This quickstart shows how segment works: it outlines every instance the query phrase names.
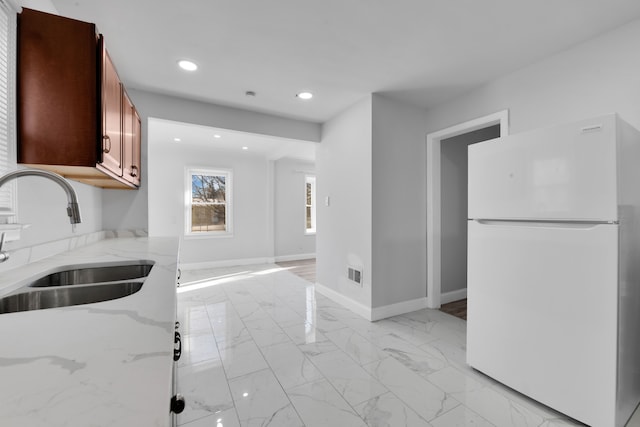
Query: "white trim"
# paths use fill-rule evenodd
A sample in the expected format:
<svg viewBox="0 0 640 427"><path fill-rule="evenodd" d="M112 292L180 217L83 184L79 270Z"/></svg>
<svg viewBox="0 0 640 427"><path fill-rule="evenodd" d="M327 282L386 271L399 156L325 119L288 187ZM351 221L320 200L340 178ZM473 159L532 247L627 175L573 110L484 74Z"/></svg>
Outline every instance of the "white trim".
<svg viewBox="0 0 640 427"><path fill-rule="evenodd" d="M426 163L427 195L427 280L427 299L429 308L439 308L441 304L441 224L440 164L441 160L440 151L440 144L441 140L453 137L500 123L500 136L509 135L509 110L502 111L462 123L427 135L426 142L426 150L427 156Z"/></svg>
<svg viewBox="0 0 640 427"><path fill-rule="evenodd" d="M374 308L370 308L338 292L319 283L315 283L315 287L316 291L364 318L370 321L375 321L427 308L427 298L424 297L416 299Z"/></svg>
<svg viewBox="0 0 640 427"><path fill-rule="evenodd" d="M309 259L317 257L315 253L309 253L307 254L287 255L283 256L234 259L215 261L210 261L190 263L180 263L180 268L184 270L191 270L235 266L249 265L272 264L282 261L289 261Z"/></svg>
<svg viewBox="0 0 640 427"><path fill-rule="evenodd" d="M401 302L380 307L376 307L372 309L371 321L375 321L390 317L399 315L427 308L427 298L423 297L415 299Z"/></svg>
<svg viewBox="0 0 640 427"><path fill-rule="evenodd" d="M462 300L467 298L467 288L463 288L463 289L456 290L448 292L442 293L441 296L441 304L445 304L456 301Z"/></svg>
<svg viewBox="0 0 640 427"><path fill-rule="evenodd" d="M334 290L316 282L314 286L316 291L321 294L339 304L359 315L365 319L371 321L372 310L368 307L358 302L339 293Z"/></svg>
<svg viewBox="0 0 640 427"><path fill-rule="evenodd" d="M180 263L179 267L183 270L192 270L209 268L213 268L235 266L248 265L271 264L275 262L274 258L268 257L264 257L260 258L254 258L236 259L217 261L211 261L191 263Z"/></svg>
<svg viewBox="0 0 640 427"><path fill-rule="evenodd" d="M300 260L315 259L316 257L316 253L308 253L306 254L297 254L289 255L275 256L275 262L279 262L294 261Z"/></svg>

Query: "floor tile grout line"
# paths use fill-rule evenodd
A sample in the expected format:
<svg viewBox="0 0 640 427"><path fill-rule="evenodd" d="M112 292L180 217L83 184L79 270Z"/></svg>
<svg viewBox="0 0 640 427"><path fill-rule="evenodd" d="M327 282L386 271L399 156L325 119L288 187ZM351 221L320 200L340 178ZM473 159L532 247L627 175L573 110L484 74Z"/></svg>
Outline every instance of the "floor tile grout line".
<svg viewBox="0 0 640 427"><path fill-rule="evenodd" d="M237 420L240 425L240 421L234 397L229 385L229 378L227 373L227 369L225 366L217 339L216 338L214 329L209 311L206 304L204 304L205 310L210 327L212 336L216 347L222 368L225 378L228 393L232 400L234 412ZM226 296L226 291L223 286L222 289ZM228 294L227 297L228 300ZM235 306L234 309L235 312Z"/></svg>
<svg viewBox="0 0 640 427"><path fill-rule="evenodd" d="M311 364L314 365L323 376L327 382L336 392L353 411L357 416L361 418L366 425L369 424L364 416L361 415L351 403L346 400L344 396L326 376L313 360L303 353L306 359L308 359ZM387 393L391 394L415 413L420 418L424 420L428 423L422 416L417 413L402 399L386 386L370 374L367 372L368 375L377 382L381 384L386 390L386 392L376 396L374 396L359 403L356 407L373 399L378 398ZM357 359L356 360L347 352L342 349L329 337L327 337L336 347L350 359L354 361L358 366L362 367ZM356 334L372 344L375 347L383 351L383 350L363 336L357 331L345 324L345 328ZM314 287L314 293L315 291L315 285Z"/></svg>
<svg viewBox="0 0 640 427"><path fill-rule="evenodd" d="M268 367L261 370L245 374L250 375L263 370L269 370L279 385L284 394L289 402L289 403L302 423L306 425L303 420L297 409L291 400L290 397L281 383L271 365L265 355L261 347L257 345L254 338L246 324L244 320L238 313L234 303L230 299L230 302L237 314L244 327L248 332L251 339L261 355ZM236 403L232 393L230 393L234 402L234 408L236 407ZM278 326L284 335L285 334L289 339L288 335ZM255 299L252 294L252 297L258 306L260 305ZM229 381L227 377L227 384L229 388ZM269 313L265 312L270 318ZM274 323L278 324L277 323L274 319ZM294 345L296 344L292 342ZM236 412L237 415L237 409Z"/></svg>
<svg viewBox="0 0 640 427"><path fill-rule="evenodd" d="M357 416L367 425L366 421L335 387L331 381L326 376L323 372L313 361L305 352L299 349L299 345L292 341L289 336L289 339L301 352L304 358L316 368L321 375L323 379L318 379L300 384L293 388L314 383L323 380L329 384L343 400L353 412ZM282 384L265 356L262 347L256 345L262 356L265 360L274 377L280 386L294 410L303 424L307 425L296 407L284 386ZM273 318L272 320L277 324L277 323ZM281 331L283 329L278 325ZM283 330L282 332L288 336ZM272 345L279 345L277 343Z"/></svg>

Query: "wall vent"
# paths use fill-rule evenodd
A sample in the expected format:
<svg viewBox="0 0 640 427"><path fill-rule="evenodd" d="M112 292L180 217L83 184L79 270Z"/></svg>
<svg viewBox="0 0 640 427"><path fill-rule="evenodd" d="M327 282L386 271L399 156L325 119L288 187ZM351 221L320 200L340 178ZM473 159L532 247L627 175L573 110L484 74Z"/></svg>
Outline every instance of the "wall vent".
<svg viewBox="0 0 640 427"><path fill-rule="evenodd" d="M358 284L358 285L362 285L362 271L352 267L348 267L348 276L349 280L350 280Z"/></svg>

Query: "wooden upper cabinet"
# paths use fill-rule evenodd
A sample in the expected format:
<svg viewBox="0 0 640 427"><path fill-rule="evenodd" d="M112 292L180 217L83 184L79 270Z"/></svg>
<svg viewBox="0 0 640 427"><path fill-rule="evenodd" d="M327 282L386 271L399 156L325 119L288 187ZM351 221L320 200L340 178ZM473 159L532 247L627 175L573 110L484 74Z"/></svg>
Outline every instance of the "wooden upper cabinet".
<svg viewBox="0 0 640 427"><path fill-rule="evenodd" d="M122 102L122 87L115 68L106 49L103 49L102 84L102 157L101 166L118 176L122 176L123 169L122 164L122 143L123 133L122 124L123 119Z"/></svg>
<svg viewBox="0 0 640 427"><path fill-rule="evenodd" d="M138 186L140 184L141 164L141 147L138 142L141 138L141 122L137 112L126 92L123 87L122 93L123 143L122 147L123 151L123 176Z"/></svg>
<svg viewBox="0 0 640 427"><path fill-rule="evenodd" d="M18 65L17 86L18 104L18 154L20 163L41 163L44 158L52 165L93 166L98 155L99 105L96 92L98 77L96 70L99 64L97 48L98 38L95 25L25 9L18 16Z"/></svg>
<svg viewBox="0 0 640 427"><path fill-rule="evenodd" d="M128 97L133 113L124 109L124 91L114 65L94 24L84 22L25 8L18 16L18 84L17 89L18 163L57 172L71 179L106 188L137 188L140 184L139 177L132 176L130 170L133 163L125 157L140 151L140 132L130 134L136 139L125 137L124 126L134 126L125 116L137 115ZM139 159L136 166L139 173Z"/></svg>

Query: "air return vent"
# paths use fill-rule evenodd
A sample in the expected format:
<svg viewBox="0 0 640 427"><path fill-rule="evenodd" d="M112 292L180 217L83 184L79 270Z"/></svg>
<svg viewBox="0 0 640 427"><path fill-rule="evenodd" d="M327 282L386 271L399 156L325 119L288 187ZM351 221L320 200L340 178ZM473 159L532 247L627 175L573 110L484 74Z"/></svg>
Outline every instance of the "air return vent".
<svg viewBox="0 0 640 427"><path fill-rule="evenodd" d="M356 283L361 286L362 284L362 271L357 269L353 267L348 267L348 279Z"/></svg>

